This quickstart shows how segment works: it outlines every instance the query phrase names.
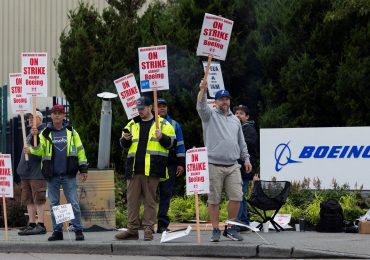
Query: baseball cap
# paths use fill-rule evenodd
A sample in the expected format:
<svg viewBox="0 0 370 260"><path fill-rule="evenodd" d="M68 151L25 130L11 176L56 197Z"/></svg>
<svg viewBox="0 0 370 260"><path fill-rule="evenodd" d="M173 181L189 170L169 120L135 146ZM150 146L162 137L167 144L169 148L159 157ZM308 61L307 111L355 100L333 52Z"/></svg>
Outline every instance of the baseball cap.
<svg viewBox="0 0 370 260"><path fill-rule="evenodd" d="M167 105L167 101L163 98L159 98L157 102L158 105L162 104Z"/></svg>
<svg viewBox="0 0 370 260"><path fill-rule="evenodd" d="M37 109L36 114L36 116L40 118L42 122L43 118L43 114L39 111ZM31 113L29 113L28 116L33 116L33 114Z"/></svg>
<svg viewBox="0 0 370 260"><path fill-rule="evenodd" d="M241 110L242 111L247 115L249 115L249 110L247 106L243 105L238 105L237 107L236 105L233 109L234 114L237 110Z"/></svg>
<svg viewBox="0 0 370 260"><path fill-rule="evenodd" d="M144 109L145 106L148 106L152 104L152 103L150 99L150 98L143 96L144 97L140 97L137 101L137 109L142 110L140 109Z"/></svg>
<svg viewBox="0 0 370 260"><path fill-rule="evenodd" d="M57 111L58 111L64 114L65 113L65 109L64 106L59 104L56 104L52 107L51 112L52 113L53 113Z"/></svg>
<svg viewBox="0 0 370 260"><path fill-rule="evenodd" d="M217 100L223 97L227 97L229 98L231 97L229 92L226 90L220 90L218 91L217 91L215 95L215 99Z"/></svg>

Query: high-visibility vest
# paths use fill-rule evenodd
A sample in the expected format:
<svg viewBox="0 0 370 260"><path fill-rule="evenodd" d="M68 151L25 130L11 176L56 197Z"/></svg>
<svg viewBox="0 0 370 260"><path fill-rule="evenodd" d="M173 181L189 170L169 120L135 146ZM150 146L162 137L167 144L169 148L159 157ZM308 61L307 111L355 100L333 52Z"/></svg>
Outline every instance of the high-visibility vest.
<svg viewBox="0 0 370 260"><path fill-rule="evenodd" d="M154 176L163 178L168 179L167 162L169 151L173 146L175 142L176 138L175 131L171 124L166 120L160 117L158 117L159 126L163 134L171 138L171 147L163 147L159 142L155 134L156 127L154 121L149 131L149 136L145 156L145 176ZM140 123L132 120L124 127L129 130L132 135L132 143L128 150L127 159L126 172L126 176L132 176L134 174L135 159L139 141L140 127Z"/></svg>

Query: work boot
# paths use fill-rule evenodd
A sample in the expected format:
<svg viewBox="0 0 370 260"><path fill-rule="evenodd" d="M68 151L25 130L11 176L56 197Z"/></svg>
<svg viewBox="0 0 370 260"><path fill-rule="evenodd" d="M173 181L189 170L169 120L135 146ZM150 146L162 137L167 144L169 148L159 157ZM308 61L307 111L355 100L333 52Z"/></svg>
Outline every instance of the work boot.
<svg viewBox="0 0 370 260"><path fill-rule="evenodd" d="M63 240L63 233L60 231L54 231L50 237L49 236L48 241L52 241Z"/></svg>
<svg viewBox="0 0 370 260"><path fill-rule="evenodd" d="M139 237L138 232L139 231L127 230L126 231L120 232L115 235L115 238L118 240L138 240Z"/></svg>
<svg viewBox="0 0 370 260"><path fill-rule="evenodd" d="M144 231L144 241L149 241L153 240L153 230L152 230L149 228L145 228Z"/></svg>
<svg viewBox="0 0 370 260"><path fill-rule="evenodd" d="M84 240L84 236L82 230L79 230L75 232L75 240L78 241L83 241Z"/></svg>

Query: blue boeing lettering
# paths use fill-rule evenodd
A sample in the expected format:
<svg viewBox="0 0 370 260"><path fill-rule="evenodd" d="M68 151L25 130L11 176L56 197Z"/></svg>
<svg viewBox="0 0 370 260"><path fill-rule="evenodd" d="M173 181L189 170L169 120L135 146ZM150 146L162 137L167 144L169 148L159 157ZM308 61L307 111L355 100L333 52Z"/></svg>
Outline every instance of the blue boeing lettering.
<svg viewBox="0 0 370 260"><path fill-rule="evenodd" d="M298 158L305 158L303 159L314 158L327 158L331 159L340 158L370 158L370 146L360 146L308 146L304 146Z"/></svg>

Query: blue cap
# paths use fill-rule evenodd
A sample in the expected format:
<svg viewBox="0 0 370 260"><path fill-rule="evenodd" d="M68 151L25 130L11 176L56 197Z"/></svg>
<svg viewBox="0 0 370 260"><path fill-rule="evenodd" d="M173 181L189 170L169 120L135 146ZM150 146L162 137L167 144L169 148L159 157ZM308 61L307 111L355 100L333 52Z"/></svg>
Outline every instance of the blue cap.
<svg viewBox="0 0 370 260"><path fill-rule="evenodd" d="M215 97L216 100L221 99L219 98L226 97L231 98L230 93L226 90L220 90L216 92Z"/></svg>

